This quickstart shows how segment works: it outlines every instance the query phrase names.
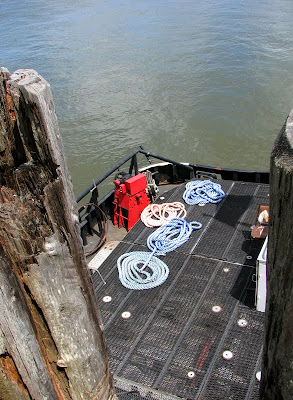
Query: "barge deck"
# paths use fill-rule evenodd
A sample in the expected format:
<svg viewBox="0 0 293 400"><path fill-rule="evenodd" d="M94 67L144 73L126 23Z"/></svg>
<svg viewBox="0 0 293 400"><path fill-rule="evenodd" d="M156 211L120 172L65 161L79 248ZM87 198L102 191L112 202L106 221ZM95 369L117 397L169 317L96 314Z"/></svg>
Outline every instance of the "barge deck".
<svg viewBox="0 0 293 400"><path fill-rule="evenodd" d="M239 400L243 399L250 400L258 399L259 381L257 377L261 366L264 314L255 309L255 286L256 260L263 244L263 239L251 239L251 228L255 223L258 207L269 202L269 188L268 184L227 181L219 181L227 196L219 204L209 204L202 207L185 205L187 212L186 221L201 221L202 229L193 232L188 241L176 250L161 258L170 268L169 277L163 285L152 289L139 291L126 289L119 281L116 261L121 254L133 251L148 251L146 244L147 238L153 230L138 221L99 267L99 273L92 274L92 281L102 317L109 355L110 368L114 376L118 399L177 399L175 398L210 400L224 399ZM185 185L181 185L158 197L157 203L181 201Z"/></svg>

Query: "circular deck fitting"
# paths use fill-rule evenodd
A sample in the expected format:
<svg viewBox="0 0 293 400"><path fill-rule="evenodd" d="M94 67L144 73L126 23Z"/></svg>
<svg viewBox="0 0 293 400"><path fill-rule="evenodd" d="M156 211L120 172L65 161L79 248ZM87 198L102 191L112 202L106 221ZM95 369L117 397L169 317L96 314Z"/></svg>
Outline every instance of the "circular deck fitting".
<svg viewBox="0 0 293 400"><path fill-rule="evenodd" d="M256 379L259 381L261 381L261 371L258 371L256 374Z"/></svg>
<svg viewBox="0 0 293 400"><path fill-rule="evenodd" d="M193 379L195 376L195 372L193 371L189 371L187 374L187 375L189 379Z"/></svg>
<svg viewBox="0 0 293 400"><path fill-rule="evenodd" d="M225 350L222 354L223 358L227 360L231 360L233 357L233 353L231 351L227 350Z"/></svg>
<svg viewBox="0 0 293 400"><path fill-rule="evenodd" d="M222 311L222 307L217 305L216 305L212 307L212 311L215 313L218 313Z"/></svg>
<svg viewBox="0 0 293 400"><path fill-rule="evenodd" d="M251 255L247 255L246 258L247 260L251 260L252 258L252 256Z"/></svg>
<svg viewBox="0 0 293 400"><path fill-rule="evenodd" d="M241 327L246 327L248 325L248 321L244 319L239 319L237 322L238 326Z"/></svg>
<svg viewBox="0 0 293 400"><path fill-rule="evenodd" d="M224 269L223 267L223 272L227 273L230 272L230 269L226 267Z"/></svg>
<svg viewBox="0 0 293 400"><path fill-rule="evenodd" d="M112 297L110 296L104 296L102 300L104 303L107 303L112 301Z"/></svg>
<svg viewBox="0 0 293 400"><path fill-rule="evenodd" d="M126 312L122 312L121 317L124 319L129 319L131 317L131 313L128 311L124 311Z"/></svg>

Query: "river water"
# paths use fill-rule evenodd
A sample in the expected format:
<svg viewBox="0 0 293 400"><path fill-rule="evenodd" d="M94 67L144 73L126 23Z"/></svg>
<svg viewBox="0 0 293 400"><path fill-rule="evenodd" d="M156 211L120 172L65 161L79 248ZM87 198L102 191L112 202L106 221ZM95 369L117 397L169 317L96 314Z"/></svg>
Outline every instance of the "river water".
<svg viewBox="0 0 293 400"><path fill-rule="evenodd" d="M32 68L38 71L51 85L61 132L76 194L81 192L122 157L142 145L148 150L176 160L235 168L268 169L270 153L276 136L293 106L293 0L66 0L62 1L50 0L0 0L0 65L8 68L11 73L20 68Z"/></svg>

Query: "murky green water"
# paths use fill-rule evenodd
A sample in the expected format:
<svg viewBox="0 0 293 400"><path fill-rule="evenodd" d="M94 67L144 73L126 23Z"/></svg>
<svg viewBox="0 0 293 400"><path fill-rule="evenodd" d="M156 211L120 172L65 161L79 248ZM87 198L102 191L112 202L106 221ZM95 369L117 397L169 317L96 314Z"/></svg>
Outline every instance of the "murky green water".
<svg viewBox="0 0 293 400"><path fill-rule="evenodd" d="M12 72L19 68L33 68L46 78L51 85L62 135L76 193L80 192L121 158L141 144L150 151L178 160L228 167L268 169L269 157L274 140L293 105L293 0L131 0L37 1L1 0L0 5L0 63Z"/></svg>

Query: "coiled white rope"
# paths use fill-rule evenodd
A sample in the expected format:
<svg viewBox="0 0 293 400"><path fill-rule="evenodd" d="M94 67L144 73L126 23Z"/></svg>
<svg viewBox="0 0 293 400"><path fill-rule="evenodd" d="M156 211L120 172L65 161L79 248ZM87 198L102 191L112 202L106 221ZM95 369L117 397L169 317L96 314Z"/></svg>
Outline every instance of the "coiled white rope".
<svg viewBox="0 0 293 400"><path fill-rule="evenodd" d="M160 285L165 282L169 274L169 269L167 265L157 257L153 257L150 259L150 252L132 252L130 253L126 253L120 256L117 261L119 276L122 285L129 289L140 290L153 288ZM146 262L147 264L147 271L146 268Z"/></svg>
<svg viewBox="0 0 293 400"><path fill-rule="evenodd" d="M123 286L130 289L142 290L156 287L162 284L167 278L169 274L168 266L153 254L163 255L174 250L186 242L190 236L193 230L202 228L202 224L198 222L193 222L189 223L185 220L180 218L174 218L163 226L159 228L148 237L147 242L148 247L153 252L134 252L123 254L118 258L117 263L119 274L119 278Z"/></svg>
<svg viewBox="0 0 293 400"><path fill-rule="evenodd" d="M152 228L153 227L159 227L165 224L172 219L178 217L185 218L186 212L184 204L180 202L172 202L174 203L151 204L146 207L141 214L141 219L144 224L148 227Z"/></svg>
<svg viewBox="0 0 293 400"><path fill-rule="evenodd" d="M187 183L185 187L185 191L183 195L183 198L187 204L192 205L198 205L202 206L208 203L216 203L220 202L225 195L224 191L222 189L220 184L215 183L208 180L202 181L191 181Z"/></svg>

